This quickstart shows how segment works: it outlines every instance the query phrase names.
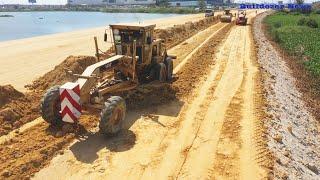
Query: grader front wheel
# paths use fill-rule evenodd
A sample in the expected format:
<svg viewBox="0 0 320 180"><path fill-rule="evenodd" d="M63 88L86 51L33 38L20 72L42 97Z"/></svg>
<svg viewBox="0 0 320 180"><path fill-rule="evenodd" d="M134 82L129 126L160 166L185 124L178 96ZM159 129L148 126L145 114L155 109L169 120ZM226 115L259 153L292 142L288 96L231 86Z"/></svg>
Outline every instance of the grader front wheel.
<svg viewBox="0 0 320 180"><path fill-rule="evenodd" d="M59 90L59 86L55 86L51 88L46 92L41 101L40 108L42 118L47 122L53 125L57 125L62 123L62 118L60 113L59 112L61 107L60 100Z"/></svg>
<svg viewBox="0 0 320 180"><path fill-rule="evenodd" d="M125 116L126 112L126 107L125 100L122 98L118 96L111 96L105 103L105 107L102 111L100 117L100 125L99 123L100 132L106 135L111 136L115 134L121 130Z"/></svg>

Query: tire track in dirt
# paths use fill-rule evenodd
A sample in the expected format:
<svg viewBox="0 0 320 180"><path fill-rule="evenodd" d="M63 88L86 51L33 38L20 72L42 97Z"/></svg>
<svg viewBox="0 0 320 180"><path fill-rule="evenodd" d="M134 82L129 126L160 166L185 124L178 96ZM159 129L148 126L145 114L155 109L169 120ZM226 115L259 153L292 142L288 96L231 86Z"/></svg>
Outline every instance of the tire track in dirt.
<svg viewBox="0 0 320 180"><path fill-rule="evenodd" d="M232 40L230 41L232 42L236 40L236 38L234 35L233 39L227 39L220 48L224 50L224 52L222 51L218 51L220 52L216 54L215 60L217 63L215 69L210 74L218 72L217 73L215 76L214 82L213 82L211 87L210 88L210 94L207 95L212 97L210 99L210 101L214 100L214 98L212 98L214 95L214 93L219 82L220 81L225 70L226 65L232 53L231 54L231 49L235 48L233 47L230 48L230 43L227 43L228 40ZM185 165L189 156L189 153L186 153L185 154L184 161L179 170L176 177L184 176L183 177L183 178L187 177L189 170L186 170ZM201 115L202 113L201 121L198 125L198 128L191 147L195 145L196 138L200 137L198 135L202 124L201 124L204 119L206 113L210 104L210 102L206 101L206 111L202 111ZM222 54L225 54L229 56L225 59L224 59ZM189 152L190 148L189 147L188 152Z"/></svg>
<svg viewBox="0 0 320 180"><path fill-rule="evenodd" d="M230 103L227 108L223 121L221 128L220 136L217 145L217 149L215 155L213 167L215 170L209 177L222 178L227 178L234 179L238 177L240 173L239 164L239 152L238 152L241 147L241 142L240 133L241 129L240 125L240 121L242 118L242 105L244 101L241 95L243 94L244 88L246 72L244 68L244 52L246 44L245 43L244 29L241 27L237 27L242 29L240 29L240 34L241 38L240 43L237 48L237 57L239 57L239 70L238 74L241 78L240 85L236 90L236 94L232 98Z"/></svg>
<svg viewBox="0 0 320 180"><path fill-rule="evenodd" d="M259 161L262 157L266 163L267 161L263 156L258 154L265 148L259 144L264 139L261 135L263 128L259 119L261 116L263 103L259 97L258 93L260 93L258 77L258 69L257 64L253 62L256 61L255 56L252 36L250 36L250 27L240 27L243 28L244 34L242 34L244 41L241 41L242 46L241 50L242 54L241 59L243 59L243 77L240 88L232 99L226 113L222 127L215 159L214 167L215 171L212 171L212 177L220 179L263 179L267 177L268 170L265 168L266 164Z"/></svg>
<svg viewBox="0 0 320 180"><path fill-rule="evenodd" d="M260 123L261 123L261 119L259 119L262 113L262 106L264 105L258 95L261 91L260 86L258 66L256 62L253 43L254 41L252 36L250 27L246 27L246 32L245 36L248 43L245 44L245 57L244 67L246 72L244 82L245 80L242 97L243 99L242 114L242 118L240 124L241 128L242 127L240 136L242 140L242 146L239 153L240 155L240 178L245 180L248 176L252 179L259 179L266 178L268 171L263 167L266 165L256 160L263 156L258 154L261 149L257 146L260 141L265 139L260 134L256 132L260 131L264 130ZM251 19L250 23L254 21ZM267 162L266 158L264 162ZM262 148L262 150L266 148Z"/></svg>
<svg viewBox="0 0 320 180"><path fill-rule="evenodd" d="M202 34L194 38L192 37L185 42L171 49L170 49L169 53L175 54L178 58L174 62L175 68L173 72L175 75L178 71L182 70L181 69L185 64L193 55L195 53L214 36L224 28L228 25L227 24L219 23L216 24L202 32L200 33ZM183 52L182 49L186 49ZM186 52L191 52L189 53L184 53Z"/></svg>
<svg viewBox="0 0 320 180"><path fill-rule="evenodd" d="M174 128L170 130L164 141L158 151L153 158L154 160L147 168L143 174L141 178L144 179L148 179L154 177L159 177L160 179L167 178L175 177L179 172L181 166L184 162L188 153L188 150L192 145L202 120L207 108L209 103L213 100L212 95L214 89L213 87L218 77L219 72L224 68L224 62L214 62L216 63L211 69L207 76L199 85L196 92L192 96L193 98L191 102L186 105L183 111L181 111L178 121L181 125ZM213 56L212 61L217 61ZM229 47L229 51L231 50ZM231 40L234 41L235 39Z"/></svg>
<svg viewBox="0 0 320 180"><path fill-rule="evenodd" d="M199 130L199 125L203 119L203 117L206 112L209 103L213 100L212 95L212 90L211 88L218 73L220 65L215 65L209 76L206 78L204 83L198 87L198 92L194 94L194 98L191 103L188 104L185 111L181 113L178 121L181 121L181 125L177 130L172 130L170 134L167 138L168 140L163 145L162 143L163 148L158 152L157 159L160 160L155 162L147 168L143 175L141 179L149 179L153 177L157 177L160 179L164 179L176 177L180 173L181 165L185 163L185 160L189 150L192 146ZM166 151L163 154L163 149Z"/></svg>
<svg viewBox="0 0 320 180"><path fill-rule="evenodd" d="M233 36L233 39L229 38L230 42L228 42L228 40L224 43L221 49L224 51L219 51L219 53L216 58L217 61L221 63L220 68L217 76L215 80L214 85L210 88L214 91L217 87L220 81L225 70L226 64L227 66L228 61L232 54L231 52L235 47L235 45L230 46L231 42L233 42L237 39L236 36ZM188 177L188 173L190 170L186 167L185 166L185 162L182 167L178 176L180 178L179 176L186 177ZM190 153L190 156L192 156L192 153ZM187 162L187 156L185 161ZM203 120L204 118L206 116L203 116ZM212 96L214 96L213 93ZM201 127L200 125L199 129ZM194 169L193 167L192 171ZM199 136L198 134L197 137ZM231 35L230 36L231 38ZM229 56L226 56L227 55Z"/></svg>
<svg viewBox="0 0 320 180"><path fill-rule="evenodd" d="M221 73L221 79L217 83L213 96L216 99L210 103L209 106L208 111L205 115L201 125L198 137L195 141L194 146L190 150L188 158L186 161L178 178L179 179L190 178L188 179L201 178L206 178L210 171L212 160L211 156L215 153L215 149L216 143L220 134L221 125L223 120L224 114L235 92L239 86L239 82L240 76L234 76L236 74L237 60L236 56L238 47L237 48L237 43L234 43L238 38L239 29L237 27L233 29L225 43L227 48L228 49L221 49L223 55L218 59L225 59L226 63L226 67ZM235 80L231 79L235 77Z"/></svg>
<svg viewBox="0 0 320 180"><path fill-rule="evenodd" d="M252 64L251 46L252 40L249 36L249 27L238 27L233 30L240 38L238 42L232 44L237 44L236 48L231 48L237 53L233 53L229 59L227 66L215 91L215 99L209 108L205 118L202 122L202 128L199 132L198 137L189 151L189 155L183 168L177 179L249 179L257 179L266 177L266 172L255 159L257 153L256 144L254 140L256 120L254 99L255 81L254 77L257 72L257 67ZM219 98L219 92L223 92Z"/></svg>

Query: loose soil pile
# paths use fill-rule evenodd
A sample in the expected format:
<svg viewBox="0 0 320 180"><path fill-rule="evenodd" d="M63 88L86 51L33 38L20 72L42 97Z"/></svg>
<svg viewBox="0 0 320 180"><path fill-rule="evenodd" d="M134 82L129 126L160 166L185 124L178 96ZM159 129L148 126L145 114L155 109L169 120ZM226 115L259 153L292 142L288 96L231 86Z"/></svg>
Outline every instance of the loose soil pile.
<svg viewBox="0 0 320 180"><path fill-rule="evenodd" d="M14 89L10 84L6 86L0 86L0 125L1 123L0 130L0 135L6 134L12 130L18 128L23 124L27 123L32 119L39 117L39 111L38 106L40 98L39 94L33 92L26 94L24 94Z"/></svg>
<svg viewBox="0 0 320 180"><path fill-rule="evenodd" d="M124 97L127 105L127 108L131 110L139 108L154 106L158 105L163 104L170 101L177 100L175 91L170 84L157 82L153 82L151 83L142 85L135 89L124 93L119 96Z"/></svg>
<svg viewBox="0 0 320 180"><path fill-rule="evenodd" d="M11 101L19 98L24 96L24 94L20 92L13 88L14 87L10 85L6 85L4 86L0 86L0 107L7 103Z"/></svg>
<svg viewBox="0 0 320 180"><path fill-rule="evenodd" d="M28 89L41 91L46 90L51 87L55 85L61 85L71 80L67 75L66 70L67 69L72 71L73 73L80 74L90 65L91 65L97 62L97 58L90 56L68 56L62 63L58 65L51 71L47 73L43 76L34 81L33 82L32 84L28 85L27 86Z"/></svg>
<svg viewBox="0 0 320 180"><path fill-rule="evenodd" d="M219 16L213 17L206 18L196 22L188 22L182 25L175 25L172 27L165 29L156 29L155 32L157 38L160 38L165 40L166 45L168 49L173 47L182 42L193 35L202 30L210 26L219 22L220 15Z"/></svg>

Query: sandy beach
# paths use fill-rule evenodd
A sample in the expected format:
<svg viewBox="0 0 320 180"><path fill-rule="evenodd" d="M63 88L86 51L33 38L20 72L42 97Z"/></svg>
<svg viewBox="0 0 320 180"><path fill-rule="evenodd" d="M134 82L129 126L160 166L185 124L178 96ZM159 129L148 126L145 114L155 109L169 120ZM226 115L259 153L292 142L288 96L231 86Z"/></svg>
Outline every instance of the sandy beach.
<svg viewBox="0 0 320 180"><path fill-rule="evenodd" d="M68 56L73 55L90 55L94 56L95 53L93 37L97 36L100 49L105 50L110 47L110 44L103 42L103 34L105 29L108 25L104 27L100 27L63 33L16 40L0 42L0 48L1 52L0 57L0 85L10 84L20 91L25 91L24 86L36 78L51 70ZM146 21L141 23L153 23L157 25L157 28L165 28L169 26L173 26L175 24L182 24L189 21L197 21L202 18L204 18L204 14L193 14L191 15L185 15L168 18L164 18Z"/></svg>

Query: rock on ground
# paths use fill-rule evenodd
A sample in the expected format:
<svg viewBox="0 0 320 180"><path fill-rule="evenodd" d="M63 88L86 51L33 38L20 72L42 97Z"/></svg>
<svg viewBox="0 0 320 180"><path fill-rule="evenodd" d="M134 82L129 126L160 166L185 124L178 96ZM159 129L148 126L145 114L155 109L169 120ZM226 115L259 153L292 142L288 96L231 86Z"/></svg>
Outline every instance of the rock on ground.
<svg viewBox="0 0 320 180"><path fill-rule="evenodd" d="M262 24L262 20L269 13L264 13L256 18L254 24L254 36L258 50L257 54L259 63L264 76L264 84L268 106L265 108L269 118L264 121L267 128L268 140L268 145L275 158L274 171L272 175L274 179L320 179L320 136L317 128L319 124L310 112L303 101L303 97L295 85L295 80L291 74L290 70L280 55L264 35Z"/></svg>

